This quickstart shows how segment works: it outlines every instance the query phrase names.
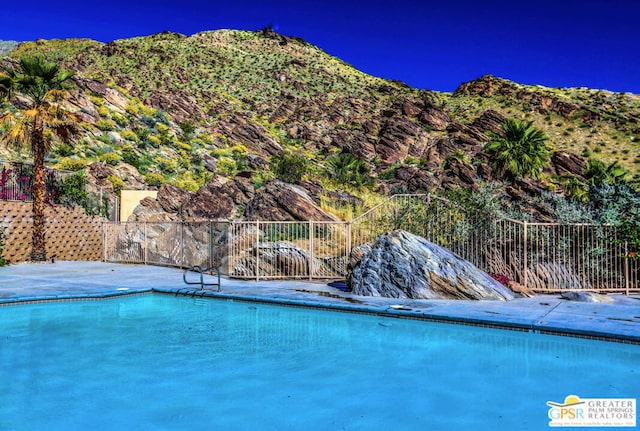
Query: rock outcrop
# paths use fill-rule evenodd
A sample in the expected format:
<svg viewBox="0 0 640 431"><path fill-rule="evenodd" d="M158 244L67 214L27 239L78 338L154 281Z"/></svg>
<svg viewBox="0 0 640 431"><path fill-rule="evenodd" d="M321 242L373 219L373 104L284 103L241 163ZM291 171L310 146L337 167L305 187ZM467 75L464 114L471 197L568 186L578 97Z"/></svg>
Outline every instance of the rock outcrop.
<svg viewBox="0 0 640 431"><path fill-rule="evenodd" d="M358 295L416 299L463 299L486 300L509 300L515 297L512 291L466 261L447 250L432 243L421 237L399 230L381 236L353 269L349 280L354 294Z"/></svg>
<svg viewBox="0 0 640 431"><path fill-rule="evenodd" d="M271 182L256 192L251 200L247 205L244 219L253 220L292 221L305 221L309 220L318 221L340 221L336 216L321 209L303 187L275 180Z"/></svg>

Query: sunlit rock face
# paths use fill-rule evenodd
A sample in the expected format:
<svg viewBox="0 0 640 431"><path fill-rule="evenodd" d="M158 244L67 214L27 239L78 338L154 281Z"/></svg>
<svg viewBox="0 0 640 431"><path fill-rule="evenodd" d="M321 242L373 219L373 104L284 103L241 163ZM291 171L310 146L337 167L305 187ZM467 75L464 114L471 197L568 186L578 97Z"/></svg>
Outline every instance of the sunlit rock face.
<svg viewBox="0 0 640 431"><path fill-rule="evenodd" d="M484 300L509 300L515 298L513 292L467 261L455 255L448 250L429 242L423 238L401 230L397 230L383 235L373 244L371 248L354 267L350 279L350 283L354 294L366 296L376 296L415 299L461 299Z"/></svg>

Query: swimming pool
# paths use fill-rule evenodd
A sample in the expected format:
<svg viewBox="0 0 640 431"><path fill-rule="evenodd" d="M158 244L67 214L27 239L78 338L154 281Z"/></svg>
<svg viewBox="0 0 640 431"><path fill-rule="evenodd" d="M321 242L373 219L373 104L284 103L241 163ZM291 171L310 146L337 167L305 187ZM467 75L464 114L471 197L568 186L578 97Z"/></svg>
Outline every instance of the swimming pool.
<svg viewBox="0 0 640 431"><path fill-rule="evenodd" d="M61 302L2 307L0 311L0 430L110 430L133 429L173 430L250 429L273 430L362 430L395 429L409 430L502 429L536 430L547 429L547 400L563 400L568 394L597 398L638 398L640 375L640 346L634 345L377 316L249 303L153 294L96 301Z"/></svg>

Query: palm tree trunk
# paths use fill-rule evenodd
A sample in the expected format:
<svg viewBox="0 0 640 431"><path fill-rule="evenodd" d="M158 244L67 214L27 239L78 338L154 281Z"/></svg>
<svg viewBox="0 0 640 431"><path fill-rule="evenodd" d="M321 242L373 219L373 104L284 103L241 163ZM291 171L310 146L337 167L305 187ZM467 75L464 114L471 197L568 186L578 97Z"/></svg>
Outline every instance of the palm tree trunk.
<svg viewBox="0 0 640 431"><path fill-rule="evenodd" d="M31 261L38 262L46 261L45 234L45 186L44 163L45 149L43 131L35 127L32 133L32 149L34 161L33 213L32 248L30 257Z"/></svg>

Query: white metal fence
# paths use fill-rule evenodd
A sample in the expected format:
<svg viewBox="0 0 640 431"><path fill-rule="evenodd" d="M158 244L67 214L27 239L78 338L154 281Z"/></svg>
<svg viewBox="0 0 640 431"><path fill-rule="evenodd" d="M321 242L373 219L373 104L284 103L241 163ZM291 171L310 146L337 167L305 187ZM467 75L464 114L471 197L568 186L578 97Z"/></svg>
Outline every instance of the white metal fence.
<svg viewBox="0 0 640 431"><path fill-rule="evenodd" d="M551 223L531 223L507 219L496 221L494 232L487 247L487 271L495 274L504 275L530 289L537 291L588 290L607 291L623 291L640 290L640 261L628 258L628 248L625 241L617 236L616 227L585 224L566 225Z"/></svg>
<svg viewBox="0 0 640 431"><path fill-rule="evenodd" d="M224 268L228 254L228 222L206 221L204 222L142 222L104 223L103 252L104 260L112 262L140 263L182 267L188 267L198 265L202 267L219 267Z"/></svg>
<svg viewBox="0 0 640 431"><path fill-rule="evenodd" d="M230 225L229 275L234 277L262 279L275 278L296 278L321 279L344 278L347 270L347 258L349 251L349 224L344 222L318 222L314 221L294 222L251 221L247 222L235 222Z"/></svg>
<svg viewBox="0 0 640 431"><path fill-rule="evenodd" d="M640 262L626 258L625 242L616 237L616 228L608 226L530 223L506 219L493 219L481 213L467 211L444 199L427 195L397 195L350 222L214 221L182 223L176 222L118 223L104 224L104 260L111 261L187 267L196 265L221 268L221 272L232 277L254 279L341 279L348 275L350 257L361 245L375 241L381 234L396 229L404 229L452 251L490 274L510 279L528 289L543 292L574 290L589 290L627 292L640 290Z"/></svg>

